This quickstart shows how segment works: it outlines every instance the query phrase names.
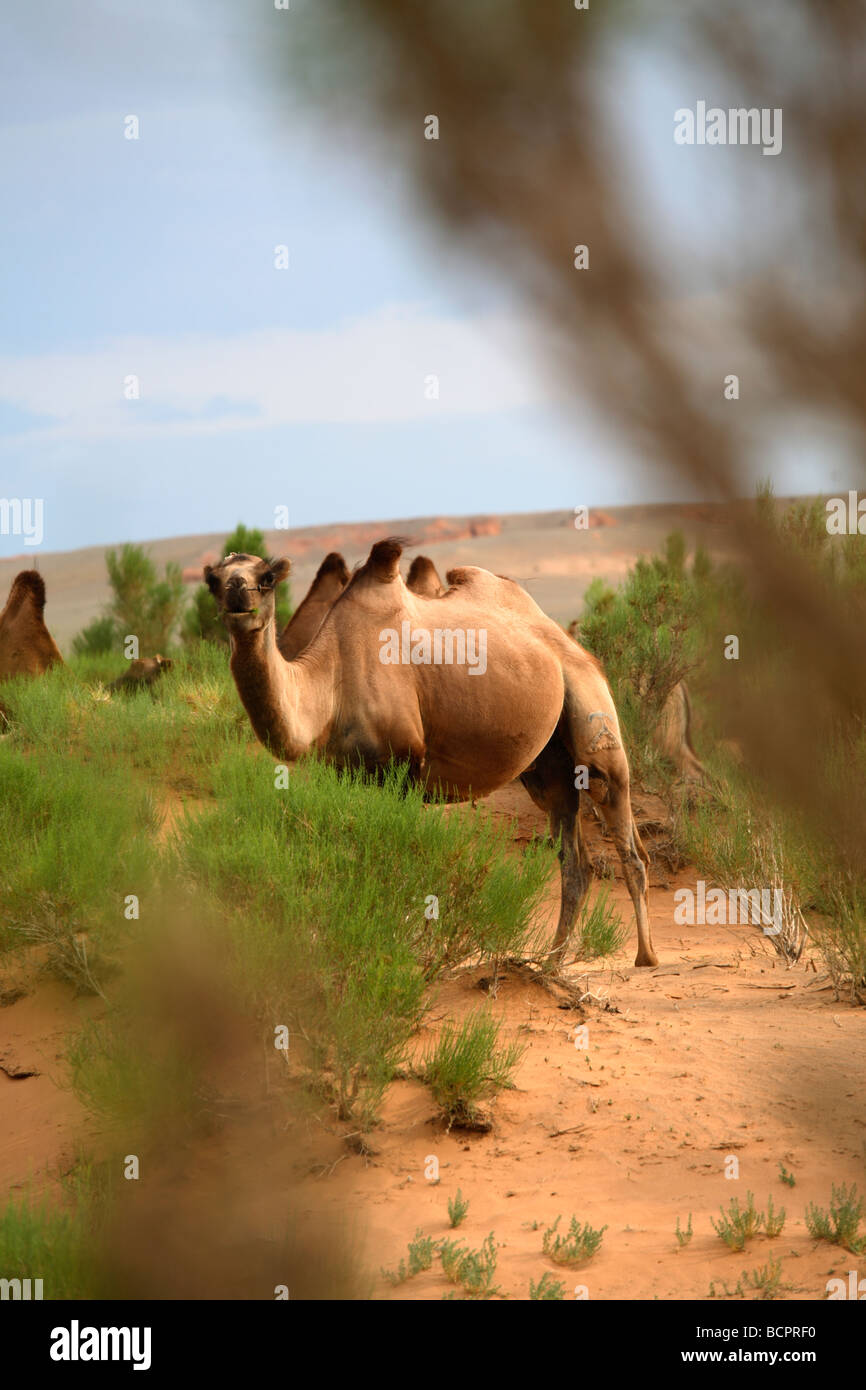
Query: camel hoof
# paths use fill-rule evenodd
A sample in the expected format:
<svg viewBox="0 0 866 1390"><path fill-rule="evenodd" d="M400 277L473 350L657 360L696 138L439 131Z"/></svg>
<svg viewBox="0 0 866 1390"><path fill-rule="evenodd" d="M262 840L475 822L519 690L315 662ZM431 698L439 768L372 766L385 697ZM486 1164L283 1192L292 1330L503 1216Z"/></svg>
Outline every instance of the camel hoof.
<svg viewBox="0 0 866 1390"><path fill-rule="evenodd" d="M659 965L658 959L654 954L650 954L645 957L638 954L635 961L635 967L653 968Z"/></svg>

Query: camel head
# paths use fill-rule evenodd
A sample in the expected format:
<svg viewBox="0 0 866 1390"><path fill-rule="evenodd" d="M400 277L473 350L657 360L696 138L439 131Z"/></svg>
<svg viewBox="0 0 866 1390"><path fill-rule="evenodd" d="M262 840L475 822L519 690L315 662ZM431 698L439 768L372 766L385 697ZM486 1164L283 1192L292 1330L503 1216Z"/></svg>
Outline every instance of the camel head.
<svg viewBox="0 0 866 1390"><path fill-rule="evenodd" d="M246 554L231 553L215 566L205 565L204 579L215 599L230 633L236 635L261 631L274 622L276 586L289 575L291 563L288 559L268 560Z"/></svg>

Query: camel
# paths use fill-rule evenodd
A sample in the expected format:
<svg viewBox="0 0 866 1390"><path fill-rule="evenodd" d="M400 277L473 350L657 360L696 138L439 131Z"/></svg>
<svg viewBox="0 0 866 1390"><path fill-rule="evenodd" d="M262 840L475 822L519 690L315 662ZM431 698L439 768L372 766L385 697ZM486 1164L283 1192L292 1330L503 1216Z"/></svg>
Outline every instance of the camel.
<svg viewBox="0 0 866 1390"><path fill-rule="evenodd" d="M127 671L109 685L108 689L128 692L151 687L163 673L171 669L173 663L171 659L158 654L153 657L137 659L131 662Z"/></svg>
<svg viewBox="0 0 866 1390"><path fill-rule="evenodd" d="M612 697L599 662L564 633L517 583L471 566L448 572L449 591L437 599L416 594L407 587L398 571L403 542L391 537L376 543L299 657L287 661L276 646L274 589L290 572L291 562L235 553L203 571L230 633L230 669L257 738L283 760L291 762L314 750L339 766L361 765L376 773L395 759L407 763L411 779L453 802L481 797L519 777L534 801L548 814L553 839L560 844L561 906L547 967L560 966L573 925L589 888L591 866L580 828L578 786L584 785L614 837L636 917L638 966L656 966L647 903L648 859L633 820L629 792L629 770Z"/></svg>
<svg viewBox="0 0 866 1390"><path fill-rule="evenodd" d="M350 576L343 556L333 551L326 556L319 568L308 592L279 637L277 644L279 650L286 660L292 660L306 647L318 631L325 617L348 583Z"/></svg>
<svg viewBox="0 0 866 1390"><path fill-rule="evenodd" d="M43 577L37 570L27 570L19 573L13 581L6 604L0 616L0 681L21 674L41 674L55 664L62 663L62 657L44 622L46 595Z"/></svg>
<svg viewBox="0 0 866 1390"><path fill-rule="evenodd" d="M661 709L658 722L653 732L653 740L658 750L673 762L683 780L687 782L709 782L709 774L697 756L691 738L691 704L687 684L681 680L672 690Z"/></svg>

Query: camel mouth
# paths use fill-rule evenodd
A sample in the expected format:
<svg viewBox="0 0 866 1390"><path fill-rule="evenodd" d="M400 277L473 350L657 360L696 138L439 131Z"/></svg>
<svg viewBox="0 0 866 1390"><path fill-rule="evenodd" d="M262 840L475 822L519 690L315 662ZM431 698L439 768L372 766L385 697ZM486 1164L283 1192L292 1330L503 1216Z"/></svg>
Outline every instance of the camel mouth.
<svg viewBox="0 0 866 1390"><path fill-rule="evenodd" d="M223 614L224 620L231 629L244 632L251 632L263 630L265 624L257 607L238 609L223 608Z"/></svg>

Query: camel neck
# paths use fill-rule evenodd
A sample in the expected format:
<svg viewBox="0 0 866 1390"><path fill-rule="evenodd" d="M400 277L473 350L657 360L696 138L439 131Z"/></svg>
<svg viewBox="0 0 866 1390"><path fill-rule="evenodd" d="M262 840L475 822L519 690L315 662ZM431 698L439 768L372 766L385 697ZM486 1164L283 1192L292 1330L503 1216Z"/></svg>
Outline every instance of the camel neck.
<svg viewBox="0 0 866 1390"><path fill-rule="evenodd" d="M301 658L288 662L277 649L273 623L269 623L263 630L231 635L232 652L230 666L240 696L258 738L278 756L293 761L311 749L322 745L327 739L333 711L333 674L327 667Z"/></svg>

